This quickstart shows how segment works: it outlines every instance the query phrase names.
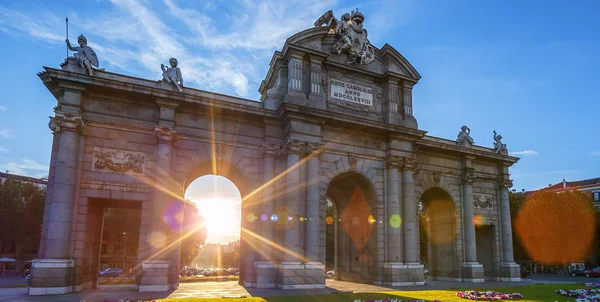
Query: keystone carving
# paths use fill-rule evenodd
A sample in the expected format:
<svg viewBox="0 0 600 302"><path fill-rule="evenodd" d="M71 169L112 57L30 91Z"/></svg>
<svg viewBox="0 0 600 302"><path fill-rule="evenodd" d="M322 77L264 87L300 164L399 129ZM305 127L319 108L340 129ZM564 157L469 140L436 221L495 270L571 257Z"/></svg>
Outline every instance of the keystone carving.
<svg viewBox="0 0 600 302"><path fill-rule="evenodd" d="M351 170L356 170L357 166L357 162L358 160L356 156L352 155L348 155L348 160L349 166Z"/></svg>

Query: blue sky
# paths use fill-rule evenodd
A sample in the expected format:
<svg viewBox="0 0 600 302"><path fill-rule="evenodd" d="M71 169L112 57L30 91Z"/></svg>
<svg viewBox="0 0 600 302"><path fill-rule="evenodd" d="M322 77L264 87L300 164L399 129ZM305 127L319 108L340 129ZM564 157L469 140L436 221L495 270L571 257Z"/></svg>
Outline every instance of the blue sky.
<svg viewBox="0 0 600 302"><path fill-rule="evenodd" d="M83 32L99 56L101 66L110 71L151 79L160 79L160 65L173 56L178 58L186 86L259 100L257 89L267 70L273 51L280 48L288 36L307 28L329 8L338 16L357 7L364 13L370 40L377 48L389 43L404 55L424 77L414 89L414 112L420 128L435 136L454 139L462 124L470 126L476 145L492 146L492 130L502 134L509 150L522 159L511 170L516 189L536 189L563 179L574 180L600 176L600 144L594 135L600 109L598 93L599 74L600 24L597 20L600 1L365 1L357 2L312 0L276 2L266 1L117 1L80 0L76 1L0 1L0 55L4 72L0 74L0 170L35 176L46 176L52 135L46 124L56 102L36 75L45 66L58 68L66 54L64 17L69 16L71 41Z"/></svg>

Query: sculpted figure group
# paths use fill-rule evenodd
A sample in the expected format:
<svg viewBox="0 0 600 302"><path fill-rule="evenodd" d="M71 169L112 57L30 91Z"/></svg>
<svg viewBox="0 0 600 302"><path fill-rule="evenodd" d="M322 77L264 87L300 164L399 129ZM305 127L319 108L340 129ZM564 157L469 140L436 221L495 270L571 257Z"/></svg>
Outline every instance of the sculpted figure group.
<svg viewBox="0 0 600 302"><path fill-rule="evenodd" d="M366 65L373 61L375 57L374 50L367 37L367 31L363 27L363 23L365 18L363 14L356 9L348 13L343 14L340 20L336 19L331 10L322 15L314 24L315 28L324 25L329 26L331 31L335 32L337 39L336 43L331 47L331 53L337 54L346 53L348 56L346 63L352 65L358 62L359 64Z"/></svg>
<svg viewBox="0 0 600 302"><path fill-rule="evenodd" d="M474 143L473 139L470 135L470 128L465 125L461 127L461 131L458 133L456 141L457 145L461 147L472 147ZM493 145L495 154L508 155L508 150L505 144L501 141L503 137L500 134L499 136L494 129L493 134L494 143Z"/></svg>

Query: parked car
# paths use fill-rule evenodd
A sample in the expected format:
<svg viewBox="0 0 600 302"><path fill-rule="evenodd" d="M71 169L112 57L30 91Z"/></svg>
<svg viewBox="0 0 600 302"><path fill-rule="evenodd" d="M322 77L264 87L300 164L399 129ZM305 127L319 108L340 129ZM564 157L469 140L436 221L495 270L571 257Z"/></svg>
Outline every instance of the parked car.
<svg viewBox="0 0 600 302"><path fill-rule="evenodd" d="M198 269L197 269L194 267L184 267L180 272L180 276L194 276L198 274Z"/></svg>
<svg viewBox="0 0 600 302"><path fill-rule="evenodd" d="M585 276L589 278L590 277L596 277L600 276L600 267L597 267L592 269L586 270L584 272Z"/></svg>
<svg viewBox="0 0 600 302"><path fill-rule="evenodd" d="M123 270L118 268L108 268L104 270L99 272L99 276L102 277L119 277L123 275Z"/></svg>
<svg viewBox="0 0 600 302"><path fill-rule="evenodd" d="M578 263L571 263L568 267L569 274L572 276L584 276L585 274L585 264L580 262L576 262Z"/></svg>

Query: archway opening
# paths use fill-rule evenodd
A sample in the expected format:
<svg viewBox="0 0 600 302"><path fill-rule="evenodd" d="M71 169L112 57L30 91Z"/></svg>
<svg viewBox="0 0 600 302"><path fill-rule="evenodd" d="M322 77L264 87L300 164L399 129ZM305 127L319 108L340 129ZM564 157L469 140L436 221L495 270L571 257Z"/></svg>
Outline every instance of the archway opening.
<svg viewBox="0 0 600 302"><path fill-rule="evenodd" d="M240 191L234 183L226 177L211 174L199 177L191 181L185 192L185 199L187 204L196 208L196 213L189 211L183 215L186 220L185 215L198 215L196 219L203 224L204 234L200 233L195 236L190 248L182 247L182 274L225 275L238 275L240 264L240 239L242 211L241 205L242 199ZM181 244L186 244L185 239Z"/></svg>
<svg viewBox="0 0 600 302"><path fill-rule="evenodd" d="M329 256L328 263L334 267L336 280L370 282L377 279L378 241L378 224L376 206L376 193L370 182L363 176L357 173L351 172L336 176L329 185L326 192L327 198L331 205L330 212L334 215L326 217L326 222L329 228L325 230L331 231L329 241L326 234L326 251Z"/></svg>
<svg viewBox="0 0 600 302"><path fill-rule="evenodd" d="M450 280L460 277L460 268L456 258L456 213L454 204L449 194L439 188L433 188L426 191L421 198L422 214L420 231L424 233L420 238L422 262L426 264L430 277L434 280Z"/></svg>

